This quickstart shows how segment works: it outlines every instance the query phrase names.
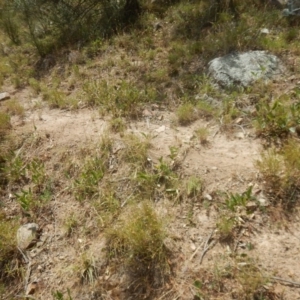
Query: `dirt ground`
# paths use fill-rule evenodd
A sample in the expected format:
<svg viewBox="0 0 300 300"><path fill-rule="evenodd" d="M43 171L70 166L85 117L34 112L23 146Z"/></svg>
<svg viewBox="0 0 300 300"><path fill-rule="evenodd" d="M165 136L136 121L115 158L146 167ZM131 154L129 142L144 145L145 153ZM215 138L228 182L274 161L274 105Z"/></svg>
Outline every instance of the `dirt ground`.
<svg viewBox="0 0 300 300"><path fill-rule="evenodd" d="M182 202L175 205L166 200L154 203L160 214L168 219L168 237L165 243L172 253L171 261L174 266L173 276L156 299L195 299L195 289L193 283L197 278L209 286L210 279L219 269L220 273L233 263L232 255L243 255L256 262L260 273L269 278L269 283L264 287L277 294L278 299L300 299L299 286L291 285L289 281L299 282L300 274L299 262L300 252L299 215L295 215L292 222L280 218L271 220L269 215L256 208L249 214L240 213L242 228L233 244L220 242L216 228L220 212L217 204L218 192L241 193L251 186L256 196L268 201L262 191L262 183L254 163L259 157L261 144L248 129L239 128L229 135L221 130L214 120L210 122L199 120L191 125L183 127L176 125L174 113L153 108L150 115L137 122L128 122L126 132L151 136L152 147L149 153L149 158L156 163L160 157L168 157L171 147L178 147L181 164L181 179L193 175L200 178L204 181L203 201L192 203ZM53 292L70 290L73 299L137 299L126 294L126 276L122 272L116 273L104 264L105 239L100 231L86 236L83 231L94 226L93 213L77 201L66 191L62 190L52 198L50 211L40 218L41 235L36 246L25 253L31 259L27 269L26 277L28 288L32 288L32 299L53 299ZM28 156L44 158L47 170L53 176L58 176L62 159L67 154L71 159L75 152L99 141L108 128L108 118L103 118L95 111L88 109L74 111L49 109L44 107L37 109L31 109L34 102L29 94L24 94L22 99L27 106L26 117L21 121L16 117L13 121L13 129L16 135L34 135L39 138L39 143L33 145ZM84 252L96 258L103 272L88 286L81 284L78 279L80 271L76 266ZM84 216L84 228L79 228L78 233L70 237L66 233L65 220L71 213ZM219 292L208 299L239 299L229 282L227 286L218 288ZM209 131L208 142L203 145L194 138L194 130L200 127L206 127ZM24 294L24 286L18 286L19 295ZM117 134L110 133L116 141L121 137ZM17 206L12 198L10 205L16 210ZM21 223L27 222L26 217ZM280 278L288 281L275 280Z"/></svg>

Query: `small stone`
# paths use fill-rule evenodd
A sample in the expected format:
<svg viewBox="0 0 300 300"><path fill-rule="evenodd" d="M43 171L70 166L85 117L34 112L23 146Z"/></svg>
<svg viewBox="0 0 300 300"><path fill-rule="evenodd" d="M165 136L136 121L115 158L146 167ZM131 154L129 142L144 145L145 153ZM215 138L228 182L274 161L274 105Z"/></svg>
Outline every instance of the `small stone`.
<svg viewBox="0 0 300 300"><path fill-rule="evenodd" d="M235 134L235 137L239 139L244 139L245 137L244 133L243 132L239 132Z"/></svg>
<svg viewBox="0 0 300 300"><path fill-rule="evenodd" d="M162 29L162 26L160 22L156 22L153 26L154 31L156 31L160 29L161 27Z"/></svg>
<svg viewBox="0 0 300 300"><path fill-rule="evenodd" d="M269 206L269 201L266 199L262 197L260 198L258 198L257 201L259 202L260 206L266 207Z"/></svg>
<svg viewBox="0 0 300 300"><path fill-rule="evenodd" d="M166 127L167 126L162 125L164 126L161 126L155 130L156 132L160 133L164 131L165 131Z"/></svg>
<svg viewBox="0 0 300 300"><path fill-rule="evenodd" d="M41 272L43 271L43 267L40 265L36 268Z"/></svg>
<svg viewBox="0 0 300 300"><path fill-rule="evenodd" d="M212 196L210 194L206 193L203 195L204 199L211 201L213 200Z"/></svg>
<svg viewBox="0 0 300 300"><path fill-rule="evenodd" d="M0 101L6 100L10 98L10 97L9 93L5 92L1 93L0 94Z"/></svg>
<svg viewBox="0 0 300 300"><path fill-rule="evenodd" d="M30 223L23 225L18 229L17 234L17 244L22 250L27 249L32 242L36 237L37 231L39 227L36 223Z"/></svg>
<svg viewBox="0 0 300 300"><path fill-rule="evenodd" d="M243 118L237 118L235 122L237 124L241 124L243 120Z"/></svg>
<svg viewBox="0 0 300 300"><path fill-rule="evenodd" d="M247 210L251 210L252 211L256 209L257 208L257 204L253 201L251 201L247 203L246 206Z"/></svg>
<svg viewBox="0 0 300 300"><path fill-rule="evenodd" d="M191 243L190 247L192 251L195 251L196 249L196 245L193 243Z"/></svg>
<svg viewBox="0 0 300 300"><path fill-rule="evenodd" d="M152 115L152 114L149 110L145 109L143 112L143 116L146 117L151 117Z"/></svg>
<svg viewBox="0 0 300 300"><path fill-rule="evenodd" d="M44 235L41 236L40 239L42 242L46 242L49 236L44 234Z"/></svg>
<svg viewBox="0 0 300 300"><path fill-rule="evenodd" d="M265 28L262 28L260 31L260 33L267 35L270 33L269 29Z"/></svg>
<svg viewBox="0 0 300 300"><path fill-rule="evenodd" d="M44 242L39 241L41 242L37 242L36 246L37 244L37 247L41 247L44 243Z"/></svg>

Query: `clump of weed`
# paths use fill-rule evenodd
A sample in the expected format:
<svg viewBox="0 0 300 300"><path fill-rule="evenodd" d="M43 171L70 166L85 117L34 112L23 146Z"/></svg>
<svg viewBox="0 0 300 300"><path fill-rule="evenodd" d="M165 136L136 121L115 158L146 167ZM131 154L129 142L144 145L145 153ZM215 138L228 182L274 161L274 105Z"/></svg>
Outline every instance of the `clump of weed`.
<svg viewBox="0 0 300 300"><path fill-rule="evenodd" d="M151 102L155 101L157 97L154 89L146 87L142 89L137 86L133 83L126 81L122 81L119 86L112 85L105 81L97 81L91 82L89 81L84 84L83 88L85 95L86 103L91 106L101 107L100 108L104 113L108 112L112 113L113 117L118 118L122 117L129 118L138 118L141 114L141 108L143 103Z"/></svg>
<svg viewBox="0 0 300 300"><path fill-rule="evenodd" d="M209 131L206 127L201 127L197 129L196 129L194 133L195 136L197 140L199 140L202 145L204 145L208 143L208 139Z"/></svg>
<svg viewBox="0 0 300 300"><path fill-rule="evenodd" d="M86 160L86 161L80 173L73 183L73 192L77 200L83 201L89 198L90 200L98 196L100 192L100 182L103 178L105 174L105 170L107 169L106 162L100 157L94 157Z"/></svg>
<svg viewBox="0 0 300 300"><path fill-rule="evenodd" d="M64 223L65 229L66 227L66 232L67 236L71 236L75 231L76 229L79 225L79 220L77 216L73 213L71 213L66 219Z"/></svg>
<svg viewBox="0 0 300 300"><path fill-rule="evenodd" d="M263 101L259 102L256 106L256 114L254 123L258 136L265 138L270 141L279 139L286 138L291 134L300 123L300 108L298 103L287 103L286 99L282 98L277 100L273 102Z"/></svg>
<svg viewBox="0 0 300 300"><path fill-rule="evenodd" d="M5 283L10 282L16 278L19 278L21 275L21 267L19 264L19 254L16 247L16 233L18 225L16 221L12 219L8 219L0 207L0 283Z"/></svg>
<svg viewBox="0 0 300 300"><path fill-rule="evenodd" d="M119 220L119 224L112 229L107 231L108 249L108 254L110 258L124 264L128 272L133 276L132 280L137 280L144 292L148 285L152 287L159 287L163 283L163 279L168 269L167 256L167 250L163 243L166 237L166 233L162 219L157 214L152 204L148 202L142 202L141 204L130 208L128 212Z"/></svg>
<svg viewBox="0 0 300 300"><path fill-rule="evenodd" d="M142 196L157 200L164 195L173 196L179 194L179 186L178 177L176 173L175 173L171 164L162 158L160 158L158 163L150 168L142 170L136 173L135 178L134 176L134 181L138 183L139 192Z"/></svg>
<svg viewBox="0 0 300 300"><path fill-rule="evenodd" d="M133 134L129 134L125 136L124 137L123 141L124 139L125 147L121 154L121 158L125 161L132 164L136 167L139 168L143 168L147 165L148 161L148 151L151 146L150 140L148 136L139 137Z"/></svg>
<svg viewBox="0 0 300 300"><path fill-rule="evenodd" d="M10 116L7 114L3 112L0 112L0 142L4 139L5 135L7 135L9 130L11 129Z"/></svg>
<svg viewBox="0 0 300 300"><path fill-rule="evenodd" d="M217 227L219 235L220 240L225 242L229 242L229 243L233 241L235 236L235 230L237 226L237 222L235 217L234 216L223 214L219 219L217 223Z"/></svg>
<svg viewBox="0 0 300 300"><path fill-rule="evenodd" d="M187 196L193 198L199 196L197 195L201 195L203 188L203 183L200 177L192 176L187 180L186 184L186 188Z"/></svg>
<svg viewBox="0 0 300 300"><path fill-rule="evenodd" d="M76 177L73 183L73 193L76 199L80 201L83 201L87 199L92 200L97 199L101 193L100 185L108 167L108 160L112 150L112 141L108 135L104 134L100 142L95 151L92 155L88 155L81 166L79 166L79 170L75 176Z"/></svg>
<svg viewBox="0 0 300 300"><path fill-rule="evenodd" d="M223 210L219 217L217 224L217 227L219 235L220 241L225 242L232 243L238 232L240 228L240 222L239 215L240 211L245 210L246 206L249 201L254 201L256 200L252 193L252 187L249 187L245 192L233 194L234 193L225 194L225 202L221 204L223 205Z"/></svg>
<svg viewBox="0 0 300 300"><path fill-rule="evenodd" d="M255 200L255 198L252 194L252 186L250 186L246 191L240 194L239 193L235 194L230 193L227 198L226 197L225 204L226 208L232 211L232 212L236 211L237 207L245 207L248 201Z"/></svg>
<svg viewBox="0 0 300 300"><path fill-rule="evenodd" d="M177 109L176 114L180 125L187 125L193 122L198 119L198 112L194 105L190 103L186 103L182 105Z"/></svg>
<svg viewBox="0 0 300 300"><path fill-rule="evenodd" d="M10 100L6 101L5 106L5 111L11 115L15 115L21 117L23 117L25 114L25 110L23 106L15 99Z"/></svg>
<svg viewBox="0 0 300 300"><path fill-rule="evenodd" d="M4 169L4 171L9 181L8 180L9 185L12 190L17 190L15 193L16 200L20 205L24 213L28 215L34 214L38 214L38 211L41 209L51 200L53 192L53 183L50 179L46 173L44 163L37 159L27 162L22 159L17 157L8 162ZM20 184L25 187L19 187Z"/></svg>
<svg viewBox="0 0 300 300"><path fill-rule="evenodd" d="M42 92L44 101L45 99L49 105L50 108L59 108L61 109L69 107L68 99L64 93L58 90L47 89L43 89Z"/></svg>
<svg viewBox="0 0 300 300"><path fill-rule="evenodd" d="M92 202L93 208L94 206L96 213L97 211L97 220L98 220L101 227L105 227L118 216L121 207L121 203L116 194L114 188L111 184L107 185L103 184L105 185L102 185L101 190L99 197Z"/></svg>
<svg viewBox="0 0 300 300"><path fill-rule="evenodd" d="M62 292L58 290L56 292L52 292L53 299L56 300L73 300L72 296L71 298L71 293L69 289L67 289L67 298L65 298L65 294Z"/></svg>
<svg viewBox="0 0 300 300"><path fill-rule="evenodd" d="M237 265L234 271L234 277L236 281L240 284L241 288L239 298L247 300L250 299L273 299L273 297L268 298L268 292L264 287L268 282L268 278L264 276L259 268L253 260L247 257L237 257ZM270 295L271 297L271 292Z"/></svg>
<svg viewBox="0 0 300 300"><path fill-rule="evenodd" d="M93 256L86 254L88 253L83 253L80 259L80 263L79 267L78 265L81 282L82 283L94 283L98 275L97 267L95 258Z"/></svg>
<svg viewBox="0 0 300 300"><path fill-rule="evenodd" d="M202 100L201 100L196 103L196 107L198 112L199 117L206 119L210 119L216 116L217 115L216 111L217 112L216 108L214 107L206 101Z"/></svg>
<svg viewBox="0 0 300 300"><path fill-rule="evenodd" d="M34 78L29 78L28 81L28 83L35 95L38 95L41 91L42 90L40 82Z"/></svg>
<svg viewBox="0 0 300 300"><path fill-rule="evenodd" d="M125 121L121 118L114 118L110 120L110 128L111 128L113 132L123 133L126 128L126 126Z"/></svg>
<svg viewBox="0 0 300 300"><path fill-rule="evenodd" d="M274 147L262 153L260 160L255 163L263 178L266 190L269 193L271 202L282 205L284 208L289 210L299 203L300 195L300 163L299 165L300 155L299 144L294 140L289 140L285 146L280 150L276 151Z"/></svg>

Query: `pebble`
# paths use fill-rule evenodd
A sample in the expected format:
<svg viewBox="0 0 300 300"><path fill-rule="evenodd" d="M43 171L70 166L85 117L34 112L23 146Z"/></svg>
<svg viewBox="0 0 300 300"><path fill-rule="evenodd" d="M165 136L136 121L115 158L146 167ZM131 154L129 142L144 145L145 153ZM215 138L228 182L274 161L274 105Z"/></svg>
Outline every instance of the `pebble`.
<svg viewBox="0 0 300 300"><path fill-rule="evenodd" d="M9 93L5 92L1 93L0 94L0 101L6 100L10 98L10 97Z"/></svg>

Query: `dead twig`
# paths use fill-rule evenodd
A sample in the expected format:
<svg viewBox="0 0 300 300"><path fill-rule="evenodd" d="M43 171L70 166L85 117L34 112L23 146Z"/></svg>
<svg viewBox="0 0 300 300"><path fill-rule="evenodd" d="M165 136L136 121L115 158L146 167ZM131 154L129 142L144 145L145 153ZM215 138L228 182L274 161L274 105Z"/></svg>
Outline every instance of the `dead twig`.
<svg viewBox="0 0 300 300"><path fill-rule="evenodd" d="M14 297L21 298L26 298L24 299L28 298L26 299L31 299L35 300L38 299L32 296L27 295L21 296L23 295L17 295Z"/></svg>
<svg viewBox="0 0 300 300"><path fill-rule="evenodd" d="M30 278L31 274L31 265L32 265L31 261L29 261L26 272L25 282L24 285L24 289L25 293L26 293Z"/></svg>
<svg viewBox="0 0 300 300"><path fill-rule="evenodd" d="M269 277L269 279L276 281L283 282L281 283L286 283L290 285L292 285L296 287L300 287L300 283L292 281L277 277Z"/></svg>
<svg viewBox="0 0 300 300"><path fill-rule="evenodd" d="M240 238L242 237L245 231L243 228L240 234L237 239L235 246L233 250L233 252L236 252L238 247L239 241L240 243Z"/></svg>
<svg viewBox="0 0 300 300"><path fill-rule="evenodd" d="M211 233L207 239L204 246L204 249L201 256L200 260L200 264L201 264L205 255L208 251L210 249L216 244L216 241L215 241L211 243L209 243L211 239L213 234L214 234L215 230L214 228Z"/></svg>
<svg viewBox="0 0 300 300"><path fill-rule="evenodd" d="M20 247L17 247L19 251L23 257L26 264L29 263L29 259L28 258L21 249Z"/></svg>

